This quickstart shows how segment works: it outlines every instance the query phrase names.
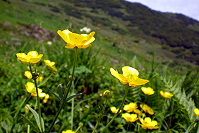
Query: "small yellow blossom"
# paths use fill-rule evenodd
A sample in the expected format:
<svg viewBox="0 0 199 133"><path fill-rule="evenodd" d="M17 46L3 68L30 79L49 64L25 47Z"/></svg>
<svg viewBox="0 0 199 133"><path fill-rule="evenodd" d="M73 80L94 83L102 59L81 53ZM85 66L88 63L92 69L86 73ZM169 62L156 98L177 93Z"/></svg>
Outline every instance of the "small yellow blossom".
<svg viewBox="0 0 199 133"><path fill-rule="evenodd" d="M29 82L28 81L25 85L27 92L31 93L31 97L32 96L36 97L37 95L36 88L34 84L35 83ZM46 94L41 92L43 91L42 90L38 88L38 91L39 97L45 97Z"/></svg>
<svg viewBox="0 0 199 133"><path fill-rule="evenodd" d="M195 108L194 111L197 116L199 116L199 109L197 108Z"/></svg>
<svg viewBox="0 0 199 133"><path fill-rule="evenodd" d="M128 122L135 122L137 119L138 121L137 114L133 114L125 113L121 115L123 116L122 117Z"/></svg>
<svg viewBox="0 0 199 133"><path fill-rule="evenodd" d="M27 55L24 53L17 53L16 55L19 60L25 63L30 63L34 64L40 61L43 56L43 54L38 54L38 52L36 51L30 51L30 53L29 51Z"/></svg>
<svg viewBox="0 0 199 133"><path fill-rule="evenodd" d="M124 106L124 110L128 112L132 112L137 108L138 108L136 103L131 103L129 104L128 104Z"/></svg>
<svg viewBox="0 0 199 133"><path fill-rule="evenodd" d="M28 78L28 79L32 79L32 75L30 71L25 71L24 76Z"/></svg>
<svg viewBox="0 0 199 133"><path fill-rule="evenodd" d="M134 109L133 112L139 115L142 115L142 112L138 109Z"/></svg>
<svg viewBox="0 0 199 133"><path fill-rule="evenodd" d="M44 60L45 65L50 67L53 68L55 64L55 62L51 62L50 60Z"/></svg>
<svg viewBox="0 0 199 133"><path fill-rule="evenodd" d="M67 131L62 131L62 133L77 133L75 131L69 130L65 130Z"/></svg>
<svg viewBox="0 0 199 133"><path fill-rule="evenodd" d="M46 94L43 100L43 103L47 103L48 99L50 98L49 95L50 94Z"/></svg>
<svg viewBox="0 0 199 133"><path fill-rule="evenodd" d="M168 98L170 98L174 95L166 91L160 91L160 93L163 97Z"/></svg>
<svg viewBox="0 0 199 133"><path fill-rule="evenodd" d="M142 87L141 89L143 93L147 95L151 95L154 94L154 90L150 87Z"/></svg>
<svg viewBox="0 0 199 133"><path fill-rule="evenodd" d="M40 82L43 81L44 77L39 77L35 80Z"/></svg>
<svg viewBox="0 0 199 133"><path fill-rule="evenodd" d="M152 121L150 117L146 117L143 121L143 118L139 118L139 119L141 123L142 124L138 123L140 125L145 129L156 129L160 128L156 125L158 125L157 121L153 120Z"/></svg>
<svg viewBox="0 0 199 133"><path fill-rule="evenodd" d="M112 112L113 113L117 113L119 109L116 109L116 107L110 107L110 108ZM121 113L121 110L120 111Z"/></svg>
<svg viewBox="0 0 199 133"><path fill-rule="evenodd" d="M141 104L140 106L144 111L145 112L150 114L151 115L155 114L154 113L154 112L150 107L145 104Z"/></svg>
<svg viewBox="0 0 199 133"><path fill-rule="evenodd" d="M138 78L139 72L134 68L127 66L125 66L122 68L123 74L120 74L112 68L110 68L110 71L112 75L119 79L119 81L123 84L129 84L129 86L135 87L139 85L143 85L149 82L149 81L144 79Z"/></svg>
<svg viewBox="0 0 199 133"><path fill-rule="evenodd" d="M67 29L62 31L60 30L57 31L57 32L61 37L67 44L66 44L65 48L71 49L75 47L80 48L86 48L90 46L91 44L89 43L91 43L96 39L92 36L94 36L95 32L91 32L90 34L81 34L73 33Z"/></svg>

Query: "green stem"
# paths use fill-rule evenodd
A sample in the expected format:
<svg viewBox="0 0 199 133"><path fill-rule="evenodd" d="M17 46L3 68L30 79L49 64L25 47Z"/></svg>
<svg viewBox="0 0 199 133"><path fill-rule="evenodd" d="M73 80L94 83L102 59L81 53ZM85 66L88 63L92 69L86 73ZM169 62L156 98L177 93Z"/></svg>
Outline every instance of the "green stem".
<svg viewBox="0 0 199 133"><path fill-rule="evenodd" d="M108 102L107 97L106 100L104 107L103 105L103 109L100 113L100 115L94 128L92 132L93 133L95 133L95 131L97 128L101 119L102 119L103 115L105 111L106 106Z"/></svg>
<svg viewBox="0 0 199 133"><path fill-rule="evenodd" d="M71 78L68 89L67 90L65 94L64 92L64 97L61 103L61 105L58 110L56 115L53 120L53 122L52 122L50 127L47 132L47 133L51 133L50 132L52 129L55 123L55 122L57 119L62 109L65 105L67 101L66 100L69 92L71 88L74 75L76 64L77 60L78 48L75 47L75 53L73 65L72 75Z"/></svg>
<svg viewBox="0 0 199 133"><path fill-rule="evenodd" d="M126 87L125 92L122 102L123 103L121 103L119 108L118 111L111 120L104 128L101 132L102 133L107 129L114 120L119 114L121 109L124 110L122 109L126 98L130 87L127 85L127 89Z"/></svg>
<svg viewBox="0 0 199 133"><path fill-rule="evenodd" d="M71 130L73 130L73 126L74 112L74 98L72 98L71 112ZM74 94L74 84L73 82L72 95Z"/></svg>
<svg viewBox="0 0 199 133"><path fill-rule="evenodd" d="M33 76L33 78L36 90L37 96L37 101L36 99L38 109L39 117L40 125L40 129L42 133L44 132L42 126L43 128L42 123L41 117L42 119L41 114L40 101L38 90L37 81L36 82L37 77ZM29 66L30 70L32 75L33 75L37 74L36 69L35 70L35 74L33 74L33 72L30 64Z"/></svg>

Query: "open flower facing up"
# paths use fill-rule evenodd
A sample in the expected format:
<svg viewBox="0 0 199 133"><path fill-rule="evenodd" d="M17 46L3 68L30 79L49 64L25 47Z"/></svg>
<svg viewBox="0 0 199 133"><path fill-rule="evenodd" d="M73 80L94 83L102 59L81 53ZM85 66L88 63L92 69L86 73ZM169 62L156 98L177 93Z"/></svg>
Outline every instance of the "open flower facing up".
<svg viewBox="0 0 199 133"><path fill-rule="evenodd" d="M137 119L138 121L137 114L133 114L125 113L121 115L123 116L122 117L128 122L135 122Z"/></svg>
<svg viewBox="0 0 199 133"><path fill-rule="evenodd" d="M194 111L197 116L199 116L199 109L197 108L195 108Z"/></svg>
<svg viewBox="0 0 199 133"><path fill-rule="evenodd" d="M114 112L116 114L117 113L119 109L116 109L116 107L110 107L110 108L113 114ZM120 111L121 113L121 110Z"/></svg>
<svg viewBox="0 0 199 133"><path fill-rule="evenodd" d="M25 63L30 63L34 64L40 61L43 56L43 54L38 54L38 52L36 51L30 51L30 53L29 51L27 55L24 53L17 53L16 55L19 60Z"/></svg>
<svg viewBox="0 0 199 133"><path fill-rule="evenodd" d="M170 98L174 95L166 91L160 91L160 93L163 97L168 98Z"/></svg>
<svg viewBox="0 0 199 133"><path fill-rule="evenodd" d="M111 74L117 78L118 78L121 83L124 84L129 84L129 86L135 87L139 85L143 85L149 82L149 80L145 80L145 79L138 78L139 72L135 69L131 67L127 66L125 66L122 68L123 74L120 74L112 68L110 70Z"/></svg>
<svg viewBox="0 0 199 133"><path fill-rule="evenodd" d="M143 93L147 95L151 95L154 94L154 90L150 87L142 87L141 89Z"/></svg>
<svg viewBox="0 0 199 133"><path fill-rule="evenodd" d="M75 131L69 130L65 130L67 131L62 131L62 133L77 133Z"/></svg>
<svg viewBox="0 0 199 133"><path fill-rule="evenodd" d="M124 110L128 112L132 112L136 109L138 108L136 103L131 103L129 104L128 104L124 106Z"/></svg>
<svg viewBox="0 0 199 133"><path fill-rule="evenodd" d="M139 119L141 123L142 124L138 123L140 125L145 129L156 129L160 128L156 125L158 125L157 121L153 120L152 121L150 117L146 117L145 119L141 118L139 118Z"/></svg>
<svg viewBox="0 0 199 133"><path fill-rule="evenodd" d="M67 44L66 44L65 48L71 49L75 47L80 48L86 48L90 46L91 44L89 43L91 43L96 39L92 36L94 36L95 32L91 32L90 34L81 34L73 33L67 29L62 31L60 30L57 31L57 32Z"/></svg>
<svg viewBox="0 0 199 133"><path fill-rule="evenodd" d="M150 107L145 104L140 104L140 106L144 111L145 112L150 114L151 115L155 114L154 113L154 112Z"/></svg>
<svg viewBox="0 0 199 133"><path fill-rule="evenodd" d="M31 97L32 96L36 97L37 95L36 88L34 84L35 83L29 82L27 82L25 85L27 92L31 93ZM46 94L42 92L42 90L38 88L38 91L39 97L45 97Z"/></svg>
<svg viewBox="0 0 199 133"><path fill-rule="evenodd" d="M56 62L52 62L49 60L44 60L45 65L51 67L51 68L54 67L55 63Z"/></svg>

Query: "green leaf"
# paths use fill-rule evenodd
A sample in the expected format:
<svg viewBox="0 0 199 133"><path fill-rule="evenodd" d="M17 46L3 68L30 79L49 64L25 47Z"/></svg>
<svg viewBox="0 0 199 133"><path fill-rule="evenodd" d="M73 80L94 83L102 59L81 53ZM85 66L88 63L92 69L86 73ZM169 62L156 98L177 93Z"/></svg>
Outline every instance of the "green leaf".
<svg viewBox="0 0 199 133"><path fill-rule="evenodd" d="M33 129L34 131L39 132L40 132L38 128L36 128L34 124L29 120L24 117L26 116L21 115L24 120L28 123L29 123L29 124Z"/></svg>
<svg viewBox="0 0 199 133"><path fill-rule="evenodd" d="M44 123L43 118L41 118L41 122L40 124L40 119L38 113L33 109L29 106L27 106L33 114L37 124L40 130L41 131L45 131Z"/></svg>
<svg viewBox="0 0 199 133"><path fill-rule="evenodd" d="M58 93L61 100L63 100L64 95L63 94L63 88L61 84L59 84L58 87Z"/></svg>
<svg viewBox="0 0 199 133"><path fill-rule="evenodd" d="M68 101L74 97L77 96L82 95L84 93L79 93L74 95L73 95L67 98L66 101Z"/></svg>
<svg viewBox="0 0 199 133"><path fill-rule="evenodd" d="M56 97L61 101L62 99L49 88L47 89Z"/></svg>

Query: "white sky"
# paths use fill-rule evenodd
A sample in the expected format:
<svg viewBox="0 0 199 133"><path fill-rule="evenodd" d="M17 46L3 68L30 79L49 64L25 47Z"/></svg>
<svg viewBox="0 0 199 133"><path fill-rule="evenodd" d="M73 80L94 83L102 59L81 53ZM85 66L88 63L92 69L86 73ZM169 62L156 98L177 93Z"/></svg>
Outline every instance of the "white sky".
<svg viewBox="0 0 199 133"><path fill-rule="evenodd" d="M199 0L127 0L125 1L133 2L137 2L142 4L148 7L153 10L164 12L179 13L184 14L184 15L192 18L198 21L199 21Z"/></svg>

